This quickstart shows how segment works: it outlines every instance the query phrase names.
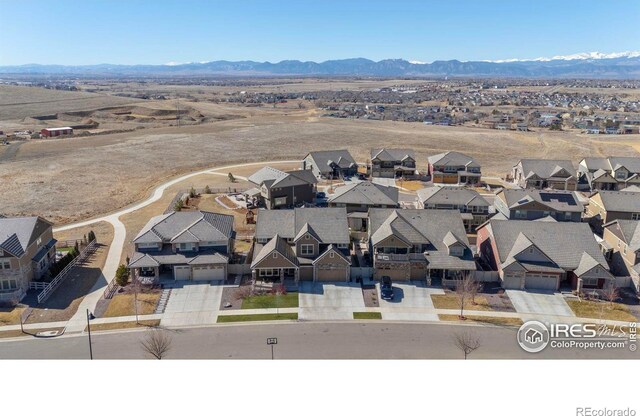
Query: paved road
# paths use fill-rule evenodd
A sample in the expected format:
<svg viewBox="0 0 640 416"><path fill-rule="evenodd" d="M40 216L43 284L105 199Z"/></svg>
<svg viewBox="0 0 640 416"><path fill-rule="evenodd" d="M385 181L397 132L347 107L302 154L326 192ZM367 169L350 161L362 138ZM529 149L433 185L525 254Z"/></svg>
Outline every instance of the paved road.
<svg viewBox="0 0 640 416"><path fill-rule="evenodd" d="M167 188L192 177L207 173L213 173L243 167L258 165L263 165L267 162L255 162L208 169L190 173L171 180L157 187L147 199L108 215L76 223L54 228L54 231L63 231L92 224L103 221L109 222L114 227L114 237L111 243L101 278L97 282L79 306L77 313L70 319L66 329L66 333L82 331L85 327L86 309L93 311L102 294L104 289L114 277L119 263L126 236L126 228L119 218L120 216L134 212L159 200ZM296 161L274 161L267 164L292 163Z"/></svg>
<svg viewBox="0 0 640 416"><path fill-rule="evenodd" d="M172 331L172 349L166 358L187 358L196 359L217 358L270 359L271 350L266 344L266 337L278 337L278 344L275 348L275 359L378 359L461 358L462 353L453 346L452 337L455 332L466 331L477 334L481 340L482 346L472 354L469 358L518 358L522 359L537 358L640 358L640 353L623 350L559 350L549 349L537 354L530 354L522 351L515 341L516 330L496 327L472 327L457 325L374 322L370 323L356 322L352 323L276 323L272 324L223 326ZM51 339L31 339L23 341L9 341L0 343L0 359L88 359L88 339L85 334ZM93 351L95 359L136 359L143 358L139 343L144 331L93 333Z"/></svg>

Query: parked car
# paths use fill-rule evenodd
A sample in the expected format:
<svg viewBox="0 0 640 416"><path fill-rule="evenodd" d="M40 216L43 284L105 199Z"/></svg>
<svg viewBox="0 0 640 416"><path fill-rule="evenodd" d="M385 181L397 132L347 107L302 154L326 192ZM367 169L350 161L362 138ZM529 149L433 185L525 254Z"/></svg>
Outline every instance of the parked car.
<svg viewBox="0 0 640 416"><path fill-rule="evenodd" d="M361 180L366 180L366 176L364 174L360 173L358 173L357 176L358 179Z"/></svg>
<svg viewBox="0 0 640 416"><path fill-rule="evenodd" d="M393 300L394 296L394 294L391 277L387 276L382 276L381 281L380 287L381 293L381 298L384 300Z"/></svg>
<svg viewBox="0 0 640 416"><path fill-rule="evenodd" d="M325 199L326 197L326 193L324 192L317 192L316 194L316 198L319 199Z"/></svg>

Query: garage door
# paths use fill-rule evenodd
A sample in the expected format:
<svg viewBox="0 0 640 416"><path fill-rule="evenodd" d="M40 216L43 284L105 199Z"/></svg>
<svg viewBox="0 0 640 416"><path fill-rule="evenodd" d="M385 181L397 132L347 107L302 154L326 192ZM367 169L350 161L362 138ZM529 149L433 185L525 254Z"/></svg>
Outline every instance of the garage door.
<svg viewBox="0 0 640 416"><path fill-rule="evenodd" d="M317 269L316 279L317 281L326 282L345 282L347 279L347 274L346 276L347 271L345 267L334 267L336 268Z"/></svg>
<svg viewBox="0 0 640 416"><path fill-rule="evenodd" d="M520 290L521 288L521 277L517 276L505 276L502 285L504 289L515 289Z"/></svg>
<svg viewBox="0 0 640 416"><path fill-rule="evenodd" d="M175 280L189 280L190 276L190 266L174 266L174 276Z"/></svg>
<svg viewBox="0 0 640 416"><path fill-rule="evenodd" d="M525 289L542 290L551 290L556 291L557 287L558 276L554 275L544 275L527 275L525 278Z"/></svg>
<svg viewBox="0 0 640 416"><path fill-rule="evenodd" d="M218 280L224 280L226 277L224 271L224 266L219 266L209 265L207 266L194 266L192 269L192 278L194 281L201 280L199 281Z"/></svg>

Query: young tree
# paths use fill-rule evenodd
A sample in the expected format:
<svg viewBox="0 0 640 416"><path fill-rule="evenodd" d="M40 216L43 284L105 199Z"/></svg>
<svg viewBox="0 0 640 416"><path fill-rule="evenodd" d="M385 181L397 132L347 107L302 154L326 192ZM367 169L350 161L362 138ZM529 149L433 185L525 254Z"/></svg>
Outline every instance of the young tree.
<svg viewBox="0 0 640 416"><path fill-rule="evenodd" d="M96 240L96 238L95 234L93 230L90 230L87 236L88 242L92 242Z"/></svg>
<svg viewBox="0 0 640 416"><path fill-rule="evenodd" d="M148 355L159 360L165 357L168 352L171 348L172 341L170 336L164 330L154 329L147 332L144 338L140 341L142 350Z"/></svg>
<svg viewBox="0 0 640 416"><path fill-rule="evenodd" d="M180 199L175 203L174 207L174 211L178 212L182 210L184 206L184 202Z"/></svg>
<svg viewBox="0 0 640 416"><path fill-rule="evenodd" d="M123 287L127 285L128 284L129 276L129 271L126 266L127 265L122 264L120 265L119 265L116 271L116 277L115 275L116 282L119 286Z"/></svg>
<svg viewBox="0 0 640 416"><path fill-rule="evenodd" d="M470 301L474 302L476 294L480 291L481 286L474 278L471 274L467 273L461 278L457 280L455 290L460 308L460 319L465 319L464 314L464 307L467 302Z"/></svg>
<svg viewBox="0 0 640 416"><path fill-rule="evenodd" d="M196 197L197 195L197 193L193 186L190 189L189 193L189 197L192 198Z"/></svg>
<svg viewBox="0 0 640 416"><path fill-rule="evenodd" d="M211 194L211 190L209 186L210 185L206 185L204 189L204 193L207 194Z"/></svg>
<svg viewBox="0 0 640 416"><path fill-rule="evenodd" d="M229 180L231 183L235 183L235 181L236 181L234 176L230 171L228 175Z"/></svg>
<svg viewBox="0 0 640 416"><path fill-rule="evenodd" d="M467 359L468 355L477 349L482 345L478 336L467 332L458 332L453 335L453 342L455 346L463 352L465 361Z"/></svg>

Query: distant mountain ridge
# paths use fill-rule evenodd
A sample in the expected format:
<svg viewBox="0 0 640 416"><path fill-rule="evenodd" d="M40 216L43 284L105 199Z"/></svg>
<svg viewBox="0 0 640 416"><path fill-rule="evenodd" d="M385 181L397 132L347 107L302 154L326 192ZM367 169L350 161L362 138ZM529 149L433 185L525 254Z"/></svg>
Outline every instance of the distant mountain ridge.
<svg viewBox="0 0 640 416"><path fill-rule="evenodd" d="M640 52L627 52L608 54L592 52L588 53L528 60L480 61L470 61L464 62L456 60L436 61L429 63L399 59L387 59L376 62L365 58L357 58L325 61L319 63L311 61L286 60L275 63L250 61L231 61L221 60L209 62L156 65L122 65L108 64L76 66L31 64L15 66L0 66L0 74L24 74L96 76L274 76L359 76L382 77L509 77L532 78L589 78L640 79Z"/></svg>

